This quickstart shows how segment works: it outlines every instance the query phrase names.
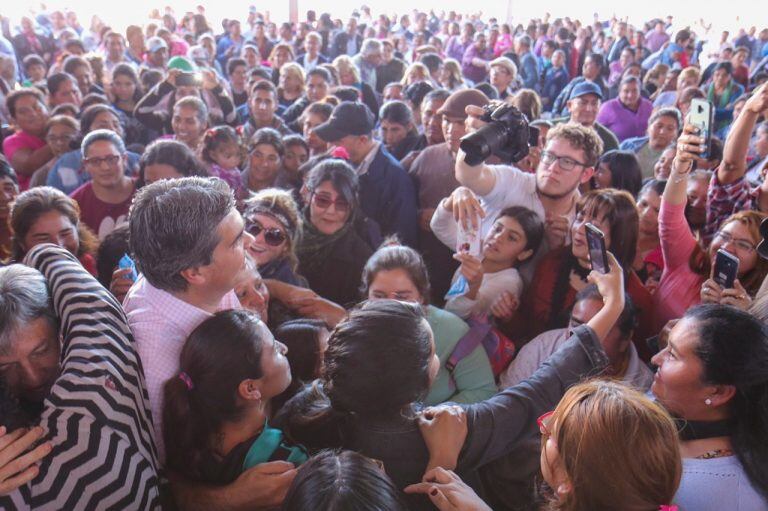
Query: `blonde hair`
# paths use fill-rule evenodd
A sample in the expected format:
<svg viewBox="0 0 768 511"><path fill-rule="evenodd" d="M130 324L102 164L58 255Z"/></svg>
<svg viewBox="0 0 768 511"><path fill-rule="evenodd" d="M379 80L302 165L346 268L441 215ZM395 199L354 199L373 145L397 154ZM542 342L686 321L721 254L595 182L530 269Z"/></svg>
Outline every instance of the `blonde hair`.
<svg viewBox="0 0 768 511"><path fill-rule="evenodd" d="M423 63L419 62L414 62L409 65L405 71L400 83L405 87L417 81L425 81L430 80L431 75L427 67ZM422 74L422 78L414 80L411 80L411 74L417 71Z"/></svg>
<svg viewBox="0 0 768 511"><path fill-rule="evenodd" d="M582 150L585 154L585 163L589 166L595 166L600 156L603 152L603 145L602 141L594 129L586 127L580 124L572 122L559 124L548 131L546 139L548 143L552 139L560 138L565 139L575 148Z"/></svg>
<svg viewBox="0 0 768 511"><path fill-rule="evenodd" d="M566 392L552 416L552 438L556 443L560 461L573 489L548 505L550 510L567 511L612 511L618 509L630 511L650 511L671 503L681 480L682 465L676 426L666 410L637 391L617 382L601 380L593 380L573 387Z"/></svg>
<svg viewBox="0 0 768 511"><path fill-rule="evenodd" d="M361 79L359 71L357 67L349 56L345 55L340 55L333 60L333 67L337 69L339 75L346 73L352 73L354 77L356 82L360 82Z"/></svg>
<svg viewBox="0 0 768 511"><path fill-rule="evenodd" d="M444 61L443 66L445 70L449 72L449 83L447 84L443 83L442 85L450 90L452 90L458 86L464 84L464 82L460 64L457 60L450 58Z"/></svg>
<svg viewBox="0 0 768 511"><path fill-rule="evenodd" d="M292 270L295 271L298 265L298 260L295 251L302 234L303 222L296 203L290 192L275 188L268 188L251 194L246 203L246 209L243 215L246 219L255 214L261 214L272 217L283 225L286 230L286 255L291 265Z"/></svg>
<svg viewBox="0 0 768 511"><path fill-rule="evenodd" d="M300 89L303 95L305 88L305 74L303 68L295 62L291 62L283 65L279 72L280 79L287 78L288 75L293 74L298 80ZM278 89L278 91L282 91L282 84Z"/></svg>
<svg viewBox="0 0 768 511"><path fill-rule="evenodd" d="M701 73L699 69L692 66L690 66L683 69L678 76L677 81L677 87L679 90L683 82L683 81L689 78L696 78L696 82L698 83L701 77Z"/></svg>

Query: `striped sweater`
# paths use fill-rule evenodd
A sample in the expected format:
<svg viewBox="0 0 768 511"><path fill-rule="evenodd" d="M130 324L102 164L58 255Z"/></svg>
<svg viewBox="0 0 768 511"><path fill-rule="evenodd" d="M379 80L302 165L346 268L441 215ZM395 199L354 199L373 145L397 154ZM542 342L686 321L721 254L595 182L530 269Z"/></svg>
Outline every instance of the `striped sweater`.
<svg viewBox="0 0 768 511"><path fill-rule="evenodd" d="M47 279L55 311L61 322L62 354L61 372L52 389L40 421L54 447L52 452L41 463L39 474L34 480L0 501L0 509L83 510L100 509L141 510L160 509L156 449L153 439L150 410L141 362L136 352L134 340L121 306L67 251L51 245L42 245L33 249L24 260L26 264L39 270Z"/></svg>

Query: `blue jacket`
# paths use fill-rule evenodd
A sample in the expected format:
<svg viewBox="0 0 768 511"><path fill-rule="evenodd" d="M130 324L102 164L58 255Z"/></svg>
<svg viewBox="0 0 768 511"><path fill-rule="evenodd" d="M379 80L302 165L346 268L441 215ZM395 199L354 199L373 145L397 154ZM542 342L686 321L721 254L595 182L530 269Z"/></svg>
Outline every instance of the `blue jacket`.
<svg viewBox="0 0 768 511"><path fill-rule="evenodd" d="M387 236L397 234L401 242L416 249L418 228L417 215L417 202L415 188L411 178L397 160L381 145L366 173L359 177L360 201L362 209L367 216L379 224L383 235Z"/></svg>
<svg viewBox="0 0 768 511"><path fill-rule="evenodd" d="M545 73L542 91L542 98L547 98L548 101L544 109L546 111L551 111L554 103L556 99L568 83L569 78L568 73L565 67L555 68L550 66Z"/></svg>
<svg viewBox="0 0 768 511"><path fill-rule="evenodd" d="M64 154L57 160L49 173L47 180L46 185L56 188L68 195L90 180L90 176L82 167L82 153L80 149L76 149ZM126 168L126 175L131 176L135 176L138 171L140 155L127 150L128 162Z"/></svg>
<svg viewBox="0 0 768 511"><path fill-rule="evenodd" d="M539 64L535 55L531 52L526 52L520 59L520 75L523 81L524 87L538 91L539 89L539 78L540 80Z"/></svg>

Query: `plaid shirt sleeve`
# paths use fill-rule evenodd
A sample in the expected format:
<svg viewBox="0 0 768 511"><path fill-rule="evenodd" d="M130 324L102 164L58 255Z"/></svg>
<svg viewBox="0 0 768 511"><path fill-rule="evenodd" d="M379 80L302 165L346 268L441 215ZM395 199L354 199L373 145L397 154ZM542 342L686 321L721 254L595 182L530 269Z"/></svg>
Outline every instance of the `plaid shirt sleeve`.
<svg viewBox="0 0 768 511"><path fill-rule="evenodd" d="M702 231L702 239L705 246L709 245L722 222L736 212L754 209L756 208L757 190L752 190L745 176L729 184L724 184L720 182L715 171L712 177L708 191L707 204L707 216L706 223Z"/></svg>

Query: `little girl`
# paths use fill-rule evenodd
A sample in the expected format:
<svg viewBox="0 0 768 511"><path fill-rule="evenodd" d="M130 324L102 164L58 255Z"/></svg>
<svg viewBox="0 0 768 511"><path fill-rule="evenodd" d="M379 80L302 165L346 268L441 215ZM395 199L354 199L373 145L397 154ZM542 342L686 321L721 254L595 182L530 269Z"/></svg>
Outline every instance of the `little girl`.
<svg viewBox="0 0 768 511"><path fill-rule="evenodd" d="M260 463L282 460L298 465L309 459L304 448L288 441L280 430L269 427L268 419L271 398L284 392L291 382L291 374L286 355L287 347L275 339L255 313L243 310L226 310L217 313L202 323L190 334L181 353L179 374L166 382L164 389L163 430L168 467L192 480L217 484L226 484L233 481L244 471Z"/></svg>
<svg viewBox="0 0 768 511"><path fill-rule="evenodd" d="M208 130L204 135L201 156L203 161L207 166L211 176L220 178L227 182L233 190L237 191L242 188L242 179L239 167L242 163L245 154L240 136L236 130L228 126L218 126Z"/></svg>
<svg viewBox="0 0 768 511"><path fill-rule="evenodd" d="M489 314L492 305L505 292L510 293L513 300L518 303L523 290L523 281L515 267L532 257L540 245L544 232L543 222L532 210L520 206L515 206L503 210L479 247L480 255L461 251L453 257L462 264L455 272L450 290L447 295L445 309L465 319L473 315ZM442 239L452 239L456 247L457 233L457 224L453 216L451 200L447 199L438 207L431 221L431 228Z"/></svg>

